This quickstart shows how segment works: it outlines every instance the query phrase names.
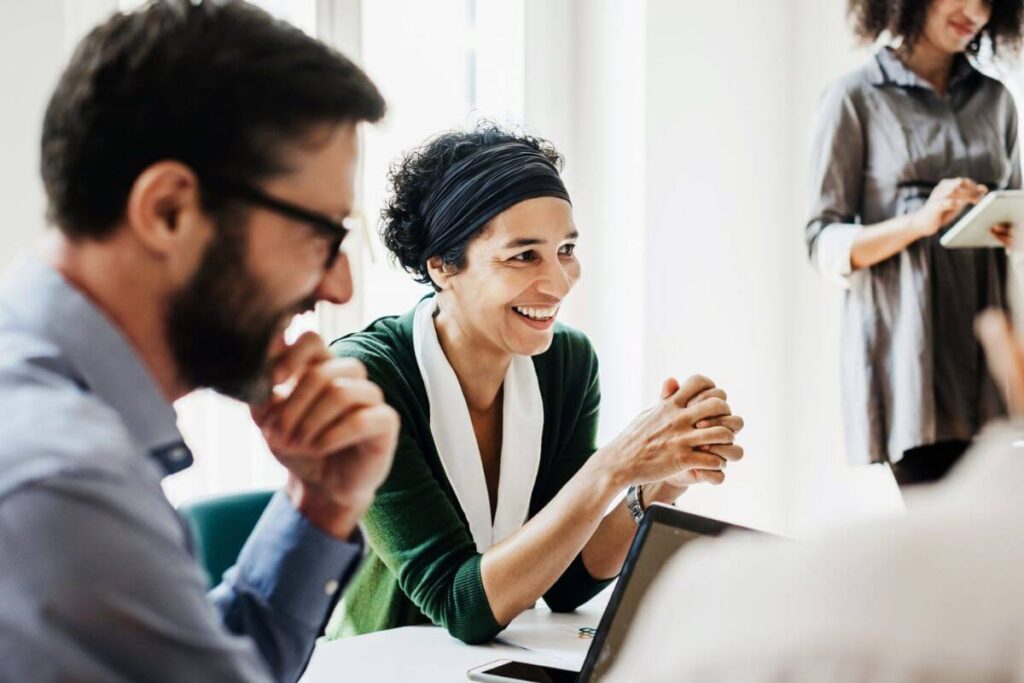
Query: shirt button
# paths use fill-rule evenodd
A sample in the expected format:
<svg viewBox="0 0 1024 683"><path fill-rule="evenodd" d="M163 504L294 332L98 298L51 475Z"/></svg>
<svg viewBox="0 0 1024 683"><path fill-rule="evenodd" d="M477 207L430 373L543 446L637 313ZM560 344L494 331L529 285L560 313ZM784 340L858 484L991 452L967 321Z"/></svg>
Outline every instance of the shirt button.
<svg viewBox="0 0 1024 683"><path fill-rule="evenodd" d="M324 589L327 596L333 596L338 590L339 586L339 582L336 580L329 580L325 585Z"/></svg>

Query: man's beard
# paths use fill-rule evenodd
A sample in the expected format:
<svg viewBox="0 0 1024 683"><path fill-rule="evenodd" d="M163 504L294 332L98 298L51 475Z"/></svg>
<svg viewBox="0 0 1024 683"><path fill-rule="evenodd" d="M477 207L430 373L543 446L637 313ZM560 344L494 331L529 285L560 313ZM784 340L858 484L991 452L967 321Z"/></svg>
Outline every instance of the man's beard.
<svg viewBox="0 0 1024 683"><path fill-rule="evenodd" d="M271 343L284 321L310 302L279 311L268 311L260 305L269 299L260 283L245 267L245 235L240 225L229 225L226 218L217 228L217 234L205 253L195 277L172 299L168 317L168 340L180 379L189 387L207 387L247 403L257 405L269 399L272 388L268 355Z"/></svg>

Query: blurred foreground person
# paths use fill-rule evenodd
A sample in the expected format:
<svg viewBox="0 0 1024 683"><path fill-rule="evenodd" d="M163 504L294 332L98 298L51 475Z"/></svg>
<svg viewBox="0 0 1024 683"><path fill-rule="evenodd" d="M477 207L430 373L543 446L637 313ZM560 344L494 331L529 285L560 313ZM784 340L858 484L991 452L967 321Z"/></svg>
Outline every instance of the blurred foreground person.
<svg viewBox="0 0 1024 683"><path fill-rule="evenodd" d="M907 497L911 512L903 519L871 523L806 544L735 537L692 545L667 565L642 605L618 667L608 680L623 681L666 681L793 681L978 682L1015 681L1024 679L1024 616L1020 609L1020 577L1024 572L1024 517L1019 506L1024 481L1024 337L1013 331L1003 312L987 312L976 324L992 372L1006 392L1013 421L990 425L947 478L940 483L918 487ZM714 585L697 592L679 589L714 575Z"/></svg>

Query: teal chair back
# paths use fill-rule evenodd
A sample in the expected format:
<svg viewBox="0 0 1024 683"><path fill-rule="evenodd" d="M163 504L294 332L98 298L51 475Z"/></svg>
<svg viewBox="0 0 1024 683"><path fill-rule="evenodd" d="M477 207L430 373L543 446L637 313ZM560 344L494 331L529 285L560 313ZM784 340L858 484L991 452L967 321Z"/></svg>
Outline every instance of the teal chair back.
<svg viewBox="0 0 1024 683"><path fill-rule="evenodd" d="M180 511L191 529L196 557L206 571L210 587L219 583L224 572L236 562L240 551L273 494L273 491L256 491L222 496L182 506Z"/></svg>

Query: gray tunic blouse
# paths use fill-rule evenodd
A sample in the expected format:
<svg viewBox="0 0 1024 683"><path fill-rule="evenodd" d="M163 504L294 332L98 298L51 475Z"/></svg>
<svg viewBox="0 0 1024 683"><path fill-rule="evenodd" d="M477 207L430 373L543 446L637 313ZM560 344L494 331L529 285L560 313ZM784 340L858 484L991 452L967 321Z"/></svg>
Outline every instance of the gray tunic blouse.
<svg viewBox="0 0 1024 683"><path fill-rule="evenodd" d="M917 241L904 251L871 267L851 272L850 251L857 232L873 224L919 209L936 183L945 178L966 177L998 189L1021 187L1016 108L1004 85L980 73L964 57L957 57L945 97L904 65L890 48L881 48L865 66L833 83L822 97L815 127L811 176L812 214L805 231L811 261L826 278L846 288L842 324L842 382L845 441L848 459L856 463L898 461L907 449L952 439L970 440L988 419L1004 412L1003 402L987 370L972 328L976 314L989 306L1004 306L1007 263L1002 249L947 250L939 245L940 234Z"/></svg>

